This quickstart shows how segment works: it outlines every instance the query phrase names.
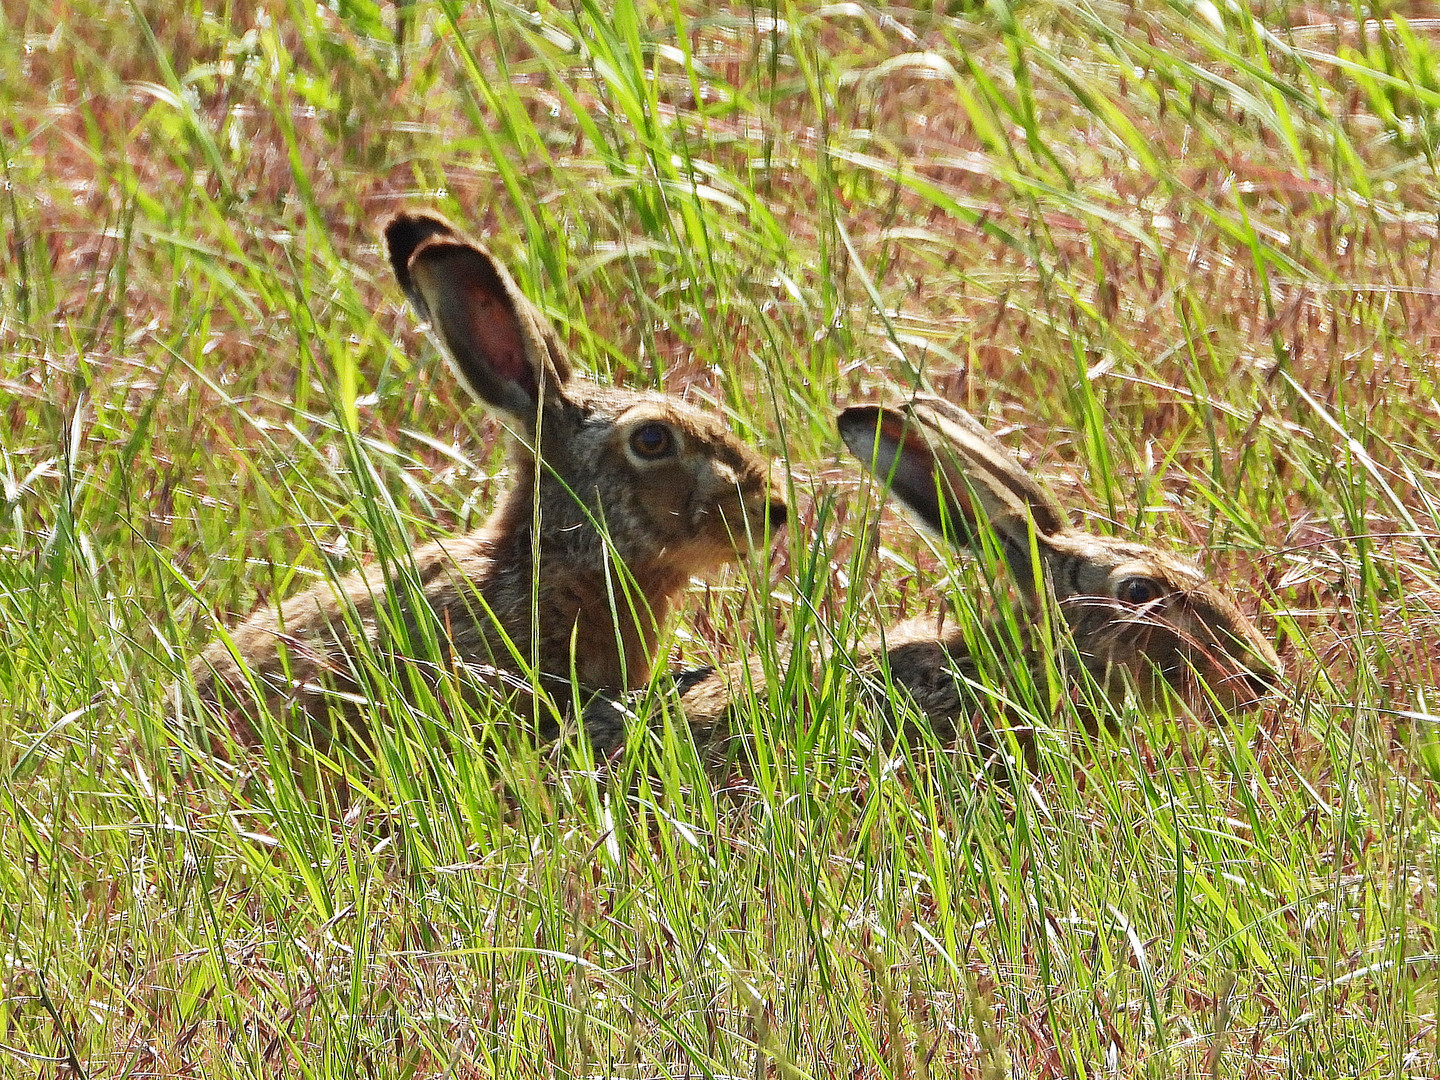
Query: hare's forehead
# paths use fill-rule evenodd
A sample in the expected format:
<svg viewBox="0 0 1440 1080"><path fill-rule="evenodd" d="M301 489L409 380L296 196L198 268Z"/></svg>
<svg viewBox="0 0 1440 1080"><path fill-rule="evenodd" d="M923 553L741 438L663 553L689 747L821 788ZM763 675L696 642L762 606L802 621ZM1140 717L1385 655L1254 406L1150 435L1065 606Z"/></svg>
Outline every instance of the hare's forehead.
<svg viewBox="0 0 1440 1080"><path fill-rule="evenodd" d="M1166 552L1143 548L1139 556L1116 567L1113 573L1118 578L1137 576L1154 579L1176 593L1188 595L1211 588L1208 576L1196 564L1185 558Z"/></svg>
<svg viewBox="0 0 1440 1080"><path fill-rule="evenodd" d="M1207 575L1193 562L1176 554L1131 542L1086 536L1080 541L1084 549L1079 555L1093 568L1112 578L1136 576L1154 578L1175 589L1188 590L1202 587L1208 580Z"/></svg>

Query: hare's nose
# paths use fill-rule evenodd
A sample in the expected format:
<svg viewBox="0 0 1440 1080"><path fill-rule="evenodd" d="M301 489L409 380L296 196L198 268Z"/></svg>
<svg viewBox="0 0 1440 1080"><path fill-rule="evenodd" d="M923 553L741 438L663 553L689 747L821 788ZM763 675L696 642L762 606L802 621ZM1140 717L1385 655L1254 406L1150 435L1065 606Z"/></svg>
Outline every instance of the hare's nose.
<svg viewBox="0 0 1440 1080"><path fill-rule="evenodd" d="M776 531L785 525L788 520L788 507L784 502L778 499L772 499L767 506L766 521L771 532Z"/></svg>

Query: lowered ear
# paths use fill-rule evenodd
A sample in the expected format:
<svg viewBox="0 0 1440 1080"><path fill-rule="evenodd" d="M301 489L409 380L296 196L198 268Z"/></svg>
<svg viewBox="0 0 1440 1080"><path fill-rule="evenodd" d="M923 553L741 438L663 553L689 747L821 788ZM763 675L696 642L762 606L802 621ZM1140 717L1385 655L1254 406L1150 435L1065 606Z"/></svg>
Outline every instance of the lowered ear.
<svg viewBox="0 0 1440 1080"><path fill-rule="evenodd" d="M484 248L466 239L441 218L432 214L401 214L385 227L386 242L397 278L421 316L429 322L436 340L464 385L481 401L513 418L532 431L540 404L560 397L571 372L543 317L523 295L505 270Z"/></svg>
<svg viewBox="0 0 1440 1080"><path fill-rule="evenodd" d="M925 435L924 442L936 459L939 467L953 481L964 478L977 494L997 530L1006 520L1017 518L1028 531L1030 521L1043 538L1069 530L1069 518L1061 504L1040 481L1025 471L1006 448L967 411L939 397L917 396L902 410Z"/></svg>
<svg viewBox="0 0 1440 1080"><path fill-rule="evenodd" d="M919 398L903 407L855 406L842 411L838 424L846 445L877 477L889 481L891 491L930 528L953 543L979 548L986 523L1000 540L1013 576L1028 598L1034 593L1031 559L1032 526L1043 556L1048 551L1047 539L1069 528L1062 507L1034 480L1023 472L1006 450L967 413L940 399Z"/></svg>
<svg viewBox="0 0 1440 1080"><path fill-rule="evenodd" d="M976 500L970 485L946 463L926 430L903 410L877 406L856 406L845 409L838 419L838 429L848 448L877 478L888 483L890 492L933 531L956 544L977 545L981 520L994 520ZM1015 507L1002 507L1001 514L1014 514Z"/></svg>

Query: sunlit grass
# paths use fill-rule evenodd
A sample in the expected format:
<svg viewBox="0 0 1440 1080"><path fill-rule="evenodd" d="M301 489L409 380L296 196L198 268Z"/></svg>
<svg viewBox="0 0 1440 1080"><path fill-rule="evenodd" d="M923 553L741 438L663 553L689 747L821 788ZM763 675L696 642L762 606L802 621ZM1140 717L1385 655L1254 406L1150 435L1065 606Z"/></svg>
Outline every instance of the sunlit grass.
<svg viewBox="0 0 1440 1080"><path fill-rule="evenodd" d="M6 1075L654 1075L1421 1076L1436 1070L1439 488L1437 484L1437 45L1426 9L1051 3L799 8L404 6L206 10L23 2L0 8L0 786L0 862L6 940L0 1032ZM504 483L498 426L470 404L414 328L377 246L376 219L404 204L432 205L487 239L595 377L676 392L712 406L792 469L794 524L773 561L698 587L666 646L668 668L761 657L736 722L747 767L716 771L663 708L603 772L579 739L541 746L442 687L418 704L377 676L369 746L307 749L281 729L224 762L178 728L173 683L220 625L369 559L403 567L413 544L478 525ZM952 747L878 719L849 676L849 651L885 619L953 606L972 625L1007 601L974 560L917 538L838 452L834 407L922 381L968 407L1049 480L1088 526L1195 551L1272 633L1292 673L1285 703L1218 725L1121 709L1115 731L1092 735L1067 701L1039 723L1030 768L983 767L967 733Z"/></svg>

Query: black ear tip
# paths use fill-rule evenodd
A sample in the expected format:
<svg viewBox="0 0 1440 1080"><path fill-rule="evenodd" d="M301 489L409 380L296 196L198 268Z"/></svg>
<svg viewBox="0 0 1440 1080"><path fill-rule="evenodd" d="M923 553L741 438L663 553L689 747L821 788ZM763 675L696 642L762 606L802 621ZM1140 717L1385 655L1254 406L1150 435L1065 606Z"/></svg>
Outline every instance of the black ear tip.
<svg viewBox="0 0 1440 1080"><path fill-rule="evenodd" d="M422 244L436 236L459 237L459 233L444 217L432 211L401 211L389 218L382 228L389 257L396 276L408 291L408 269L410 258Z"/></svg>
<svg viewBox="0 0 1440 1080"><path fill-rule="evenodd" d="M838 433L848 448L858 457L869 458L874 442L881 415L880 407L873 405L854 405L845 408L838 414L836 422Z"/></svg>

